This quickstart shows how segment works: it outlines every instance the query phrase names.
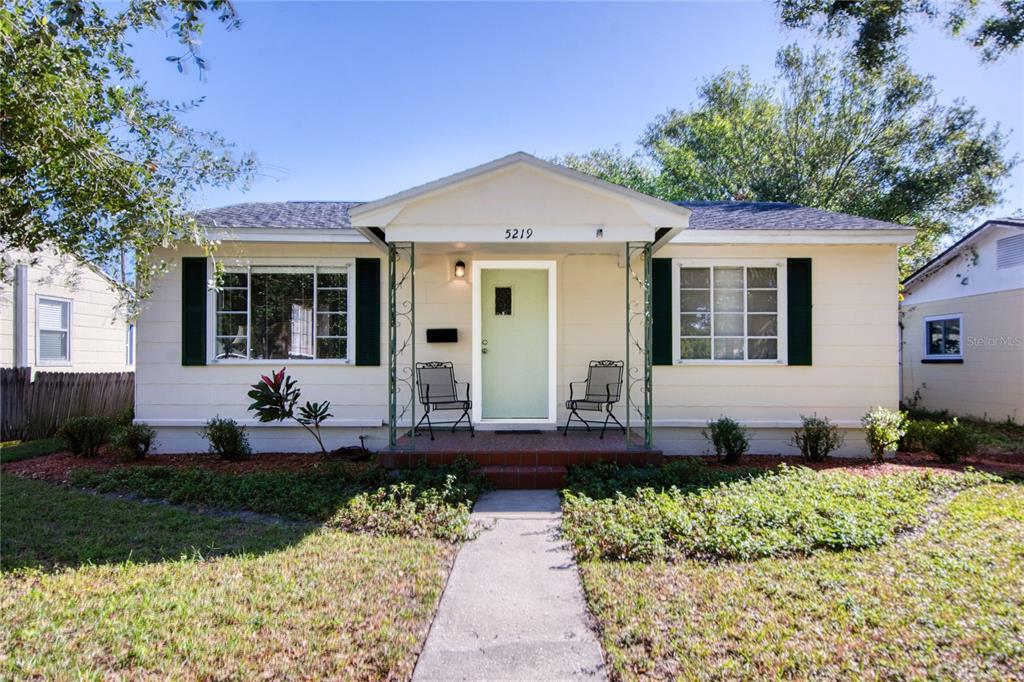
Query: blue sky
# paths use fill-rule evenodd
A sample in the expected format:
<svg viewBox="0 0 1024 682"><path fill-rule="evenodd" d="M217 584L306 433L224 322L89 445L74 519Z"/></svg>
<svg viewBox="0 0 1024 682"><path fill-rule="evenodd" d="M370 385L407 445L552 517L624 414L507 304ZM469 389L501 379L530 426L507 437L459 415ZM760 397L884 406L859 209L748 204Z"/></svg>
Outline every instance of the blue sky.
<svg viewBox="0 0 1024 682"><path fill-rule="evenodd" d="M218 24L207 27L202 51L212 67L203 81L193 72L181 75L164 58L178 47L165 35L150 32L134 40L139 66L156 94L175 100L205 97L205 103L187 119L195 126L219 131L243 149L255 152L266 171L248 192L211 190L199 197L199 205L212 206L243 201L316 199L371 200L519 150L546 157L619 144L629 151L650 120L670 107L685 107L694 102L697 84L724 69L748 65L756 79L771 79L776 49L795 40L810 45L814 35L780 29L773 3L738 2L625 4L367 3L242 3L238 5L244 23L240 30L227 32ZM939 27L919 29L910 45L911 64L918 72L934 74L943 102L962 97L990 121L1012 130L1011 153L1024 151L1024 58L1020 54L987 66L962 41L948 38ZM1024 168L1018 168L1009 184L1005 204L991 214L1007 214L1024 206Z"/></svg>

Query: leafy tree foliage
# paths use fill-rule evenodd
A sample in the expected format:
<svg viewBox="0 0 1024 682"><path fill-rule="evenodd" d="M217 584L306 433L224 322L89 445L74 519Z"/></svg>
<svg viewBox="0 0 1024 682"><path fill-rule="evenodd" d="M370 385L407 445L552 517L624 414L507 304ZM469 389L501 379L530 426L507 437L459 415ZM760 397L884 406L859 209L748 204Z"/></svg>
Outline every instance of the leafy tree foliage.
<svg viewBox="0 0 1024 682"><path fill-rule="evenodd" d="M863 71L852 57L842 60L823 50L806 53L789 46L778 55L779 83L755 83L746 69L725 72L705 82L698 91L698 103L687 110L670 110L650 124L640 141L640 152L629 157L617 149L563 157L560 163L669 200L738 200L787 202L919 227L918 242L904 250L904 269L909 269L930 255L941 237L969 225L979 210L999 203L1002 180L1017 160L1003 156L1006 139L998 127L988 128L975 109L961 102L951 106L938 105L931 80L913 74L902 61L893 63L876 73Z"/></svg>
<svg viewBox="0 0 1024 682"><path fill-rule="evenodd" d="M942 19L948 29L955 37L969 31L968 42L980 50L983 61L993 61L1017 49L1024 40L1024 0L1001 0L995 7L995 12L976 22L979 0L951 0L939 3L932 0L899 1L857 0L776 0L783 24L792 28L816 27L821 33L831 36L846 36L852 28L856 34L852 47L861 65L872 70L897 59L901 52L901 40L912 31L914 21Z"/></svg>
<svg viewBox="0 0 1024 682"><path fill-rule="evenodd" d="M155 247L181 239L204 244L204 238L190 217L189 197L199 188L247 181L256 167L253 156L238 156L220 135L194 129L184 122L185 114L200 102L178 105L150 96L129 52L129 39L138 32L164 26L166 20L183 53L166 58L181 71L194 64L202 72L206 65L197 51L205 14L213 14L230 29L240 24L229 0L134 0L124 5L107 6L81 0L18 0L0 7L0 239L7 249L38 250L46 245L99 266L109 266L127 254L133 256L138 287L143 291L158 267L146 258Z"/></svg>

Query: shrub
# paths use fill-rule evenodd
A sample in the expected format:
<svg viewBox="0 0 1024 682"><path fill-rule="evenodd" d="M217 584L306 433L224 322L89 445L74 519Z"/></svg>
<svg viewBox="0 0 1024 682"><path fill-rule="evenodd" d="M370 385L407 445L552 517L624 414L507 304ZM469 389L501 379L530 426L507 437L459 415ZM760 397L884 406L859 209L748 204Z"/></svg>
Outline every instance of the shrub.
<svg viewBox="0 0 1024 682"><path fill-rule="evenodd" d="M762 473L762 469L747 469L726 471L709 469L702 460L694 457L671 458L661 466L627 466L605 462L569 467L566 489L575 494L581 494L596 499L614 498L620 493L631 495L641 488L649 488L659 491L675 487L685 490L693 490Z"/></svg>
<svg viewBox="0 0 1024 682"><path fill-rule="evenodd" d="M248 410L255 412L261 422L283 421L287 419L294 420L309 432L315 439L324 455L327 452L322 440L320 429L322 423L333 416L330 412L330 402L316 403L307 401L304 405L297 405L302 391L296 387L296 380L285 374L285 367L278 372L271 372L271 376L262 376L259 382L251 386L252 390L246 394L254 401L249 405Z"/></svg>
<svg viewBox="0 0 1024 682"><path fill-rule="evenodd" d="M217 455L222 459L234 461L248 458L252 454L245 428L238 425L233 419L216 416L207 422L204 428L198 433L209 442L210 452Z"/></svg>
<svg viewBox="0 0 1024 682"><path fill-rule="evenodd" d="M469 535L471 502L461 499L455 475L448 474L444 486L421 489L409 482L403 482L356 495L328 522L327 526L351 532L361 532L383 536L428 537L454 542L466 539Z"/></svg>
<svg viewBox="0 0 1024 682"><path fill-rule="evenodd" d="M58 434L65 442L69 450L78 457L98 457L100 447L108 441L113 425L109 418L101 416L78 416L67 420L59 429Z"/></svg>
<svg viewBox="0 0 1024 682"><path fill-rule="evenodd" d="M837 426L831 422L828 418L808 417L801 415L802 427L795 430L789 444L798 448L805 458L811 461L822 461L832 452L842 446L844 439Z"/></svg>
<svg viewBox="0 0 1024 682"><path fill-rule="evenodd" d="M889 410L880 406L870 410L862 417L861 422L864 427L866 439L873 458L879 462L883 460L885 452L896 448L906 431L907 418L903 412Z"/></svg>
<svg viewBox="0 0 1024 682"><path fill-rule="evenodd" d="M149 425L142 423L133 423L121 427L115 432L114 443L123 453L126 459L138 460L144 458L149 452L154 442L155 430Z"/></svg>
<svg viewBox="0 0 1024 682"><path fill-rule="evenodd" d="M978 442L977 436L970 427L960 422L955 418L950 421L936 424L928 435L926 442L926 448L937 456L942 462L953 463L964 457L975 454Z"/></svg>
<svg viewBox="0 0 1024 682"><path fill-rule="evenodd" d="M726 463L734 463L746 452L749 445L747 437L747 431L735 421L724 416L717 420L708 422L707 430L702 431L702 435L711 442L717 455Z"/></svg>

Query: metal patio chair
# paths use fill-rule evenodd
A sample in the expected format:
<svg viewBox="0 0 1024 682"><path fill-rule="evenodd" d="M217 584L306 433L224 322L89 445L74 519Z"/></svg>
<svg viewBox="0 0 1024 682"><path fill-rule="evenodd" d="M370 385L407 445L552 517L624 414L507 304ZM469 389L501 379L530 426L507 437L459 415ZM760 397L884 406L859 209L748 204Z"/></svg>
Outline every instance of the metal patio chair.
<svg viewBox="0 0 1024 682"><path fill-rule="evenodd" d="M433 425L430 415L432 411L461 410L462 413L457 421L435 422L440 425L452 424L452 433L465 418L470 429L471 437L475 437L475 432L470 415L472 404L470 397L470 384L466 382L455 382L452 362L416 362L416 380L418 388L419 402L424 407L424 414L416 425L414 431L419 429L424 420L427 422L431 440L434 440ZM465 386L465 397L460 399L457 390L457 386Z"/></svg>
<svg viewBox="0 0 1024 682"><path fill-rule="evenodd" d="M563 436L567 436L568 428L574 417L586 426L589 433L592 424L597 425L597 420L589 421L580 416L579 411L606 412L599 438L603 439L609 420L613 420L625 434L626 429L613 414L613 407L620 400L623 380L624 361L598 360L590 362L586 381L569 382L570 395L565 404L570 413L563 431ZM586 384L583 397L576 397L574 385Z"/></svg>

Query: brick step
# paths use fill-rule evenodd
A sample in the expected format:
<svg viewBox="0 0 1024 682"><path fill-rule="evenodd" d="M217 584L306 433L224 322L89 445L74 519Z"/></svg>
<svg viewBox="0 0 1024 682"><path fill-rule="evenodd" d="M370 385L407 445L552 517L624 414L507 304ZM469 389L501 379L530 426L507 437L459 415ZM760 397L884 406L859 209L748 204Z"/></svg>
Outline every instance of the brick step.
<svg viewBox="0 0 1024 682"><path fill-rule="evenodd" d="M564 487L566 482L567 468L563 466L513 466L502 465L498 466L483 466L477 470L498 489L556 489Z"/></svg>

